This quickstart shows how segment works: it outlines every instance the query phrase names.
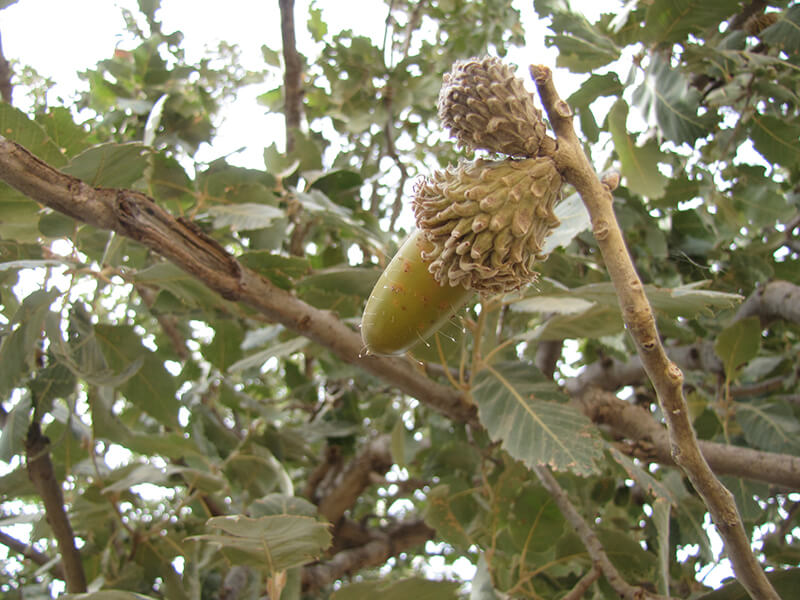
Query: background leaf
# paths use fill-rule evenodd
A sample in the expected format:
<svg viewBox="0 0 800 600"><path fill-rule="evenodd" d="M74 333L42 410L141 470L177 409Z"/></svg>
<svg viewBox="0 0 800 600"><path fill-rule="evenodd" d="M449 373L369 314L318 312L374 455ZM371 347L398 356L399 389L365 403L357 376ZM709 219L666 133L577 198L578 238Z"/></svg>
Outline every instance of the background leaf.
<svg viewBox="0 0 800 600"><path fill-rule="evenodd" d="M234 558L262 567L266 567L267 572L273 574L315 560L328 546L332 538L327 526L312 518L293 515L281 515L252 518L238 516L214 517L208 520L207 527L211 530L219 530L223 533L194 536L190 539L209 543L221 546L223 552Z"/></svg>

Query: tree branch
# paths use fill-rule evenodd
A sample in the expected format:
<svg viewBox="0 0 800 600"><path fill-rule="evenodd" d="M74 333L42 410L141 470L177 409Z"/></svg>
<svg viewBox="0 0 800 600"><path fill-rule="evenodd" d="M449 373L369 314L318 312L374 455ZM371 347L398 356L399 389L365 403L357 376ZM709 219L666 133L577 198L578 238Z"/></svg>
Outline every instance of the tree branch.
<svg viewBox="0 0 800 600"><path fill-rule="evenodd" d="M11 81L13 75L8 61L5 57L2 50L2 43L0 39L0 96L5 103L12 104L12 99L13 85Z"/></svg>
<svg viewBox="0 0 800 600"><path fill-rule="evenodd" d="M0 543L6 546L11 550L40 566L46 565L54 561L51 557L35 549L29 544L27 544L9 535L4 532L0 531ZM51 566L50 570L53 576L63 581L66 579L64 572L62 562L57 562Z"/></svg>
<svg viewBox="0 0 800 600"><path fill-rule="evenodd" d="M564 491L546 466L535 466L533 470L567 521L574 529L586 548L594 564L602 573L614 590L623 598L627 600L642 600L646 598L659 598L658 596L650 594L641 588L632 586L625 581L610 560L597 536L578 512L572 504Z"/></svg>
<svg viewBox="0 0 800 600"><path fill-rule="evenodd" d="M791 322L800 325L800 286L781 280L777 280L768 283L754 291L740 307L735 317L736 321L751 316L758 316L761 320L762 325L766 325L773 321L778 319Z"/></svg>
<svg viewBox="0 0 800 600"><path fill-rule="evenodd" d="M594 564L592 568L583 576L567 595L563 596L562 600L580 600L585 597L585 595L589 588L602 574L599 568Z"/></svg>
<svg viewBox="0 0 800 600"><path fill-rule="evenodd" d="M656 461L669 466L674 464L668 431L645 409L622 400L611 393L595 388L587 391L579 398L584 407L584 412L595 424L609 426L613 433L626 439L647 444L643 458ZM719 475L731 475L780 486L792 490L800 490L800 457L754 450L749 448L733 446L706 441L699 441L700 450L715 473Z"/></svg>
<svg viewBox="0 0 800 600"><path fill-rule="evenodd" d="M567 103L560 98L553 83L551 70L545 66L531 65L530 70L558 142L553 158L565 179L577 189L589 213L594 234L618 297L624 322L634 341L643 365L656 390L669 429L673 459L684 471L703 500L725 544L737 578L754 598L775 600L779 598L753 553L733 496L714 475L699 448L683 393L683 373L666 355L656 328L654 316L640 279L633 265L613 210L612 184L600 181L583 149L572 125L573 114Z"/></svg>
<svg viewBox="0 0 800 600"><path fill-rule="evenodd" d="M640 356L636 355L624 362L612 357L603 358L590 364L577 376L566 380L565 389L572 395L579 395L591 387L599 387L608 391L615 391L629 385L637 385L646 381L647 375ZM700 370L711 373L723 374L724 370L721 360L717 357L712 342L701 342L686 346L675 346L669 348L670 356L679 367L685 370Z"/></svg>
<svg viewBox="0 0 800 600"><path fill-rule="evenodd" d="M244 303L269 318L329 349L343 361L354 364L394 385L400 390L457 422L477 423L477 411L460 392L422 377L415 363L407 358L362 356L363 345L360 335L339 320L334 313L316 308L300 300L289 292L277 287L257 273L243 266L214 240L189 221L173 217L146 195L132 191L93 187L46 164L21 146L0 136L0 178L34 200L75 219L119 234L139 242L158 253L227 299Z"/></svg>
<svg viewBox="0 0 800 600"><path fill-rule="evenodd" d="M172 217L149 198L135 192L92 187L45 164L22 147L0 137L0 178L35 200L77 220L139 240L219 293L249 305L268 317L328 348L343 361L354 364L394 385L400 390L457 422L477 424L476 410L459 391L432 381L423 375L415 364L404 358L361 356L362 344L360 336L337 319L332 313L314 308L244 267L195 227ZM767 469L763 463L757 472L759 480L784 486L787 480L785 473L774 465ZM740 449L724 446L717 450L720 462L737 463L729 454L739 455ZM704 361L705 351L687 348L688 361ZM136 217L124 220L118 215L127 207ZM667 454L661 455L667 464L674 464ZM768 455L778 460L782 455ZM747 473L735 472L743 477Z"/></svg>
<svg viewBox="0 0 800 600"><path fill-rule="evenodd" d="M281 19L281 28L284 62L285 66L284 73L284 108L286 132L286 147L287 153L292 151L295 147L294 132L300 127L302 114L302 61L296 47L294 12L294 0L279 0Z"/></svg>
<svg viewBox="0 0 800 600"><path fill-rule="evenodd" d="M383 435L368 442L358 455L354 458L334 482L334 487L326 493L319 503L318 507L319 513L335 525L348 509L354 505L357 499L366 488L373 483L373 475L379 472L382 479L384 473L391 468L393 461L390 450L390 436Z"/></svg>
<svg viewBox="0 0 800 600"><path fill-rule="evenodd" d="M374 531L371 540L360 546L339 552L328 561L304 567L302 573L302 588L305 593L311 593L326 586L350 573L359 571L365 568L380 565L390 558L420 545L433 538L435 531L429 527L421 519L409 522L403 522L385 531Z"/></svg>
<svg viewBox="0 0 800 600"><path fill-rule="evenodd" d="M62 562L67 591L71 593L79 593L86 592L86 581L80 554L76 546L73 532L64 507L64 501L60 483L55 476L49 452L49 441L42 433L38 423L34 422L29 427L25 443L28 475L44 504L47 521L57 542Z"/></svg>

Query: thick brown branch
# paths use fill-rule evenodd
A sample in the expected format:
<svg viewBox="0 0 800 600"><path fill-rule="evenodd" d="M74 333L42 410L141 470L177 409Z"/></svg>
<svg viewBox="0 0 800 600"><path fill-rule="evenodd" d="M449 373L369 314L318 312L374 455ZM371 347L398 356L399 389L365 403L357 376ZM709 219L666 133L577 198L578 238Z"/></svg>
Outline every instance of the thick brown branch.
<svg viewBox="0 0 800 600"><path fill-rule="evenodd" d="M631 585L625 581L610 560L599 539L570 501L566 494L546 466L536 466L533 470L567 521L572 527L580 538L593 562L620 597L629 600L642 600L646 598L659 598L642 589Z"/></svg>
<svg viewBox="0 0 800 600"><path fill-rule="evenodd" d="M242 266L215 241L188 221L175 219L150 198L137 192L92 187L75 178L55 170L22 147L0 136L0 178L38 202L82 222L110 230L140 242L169 260L227 299L239 301L254 308L267 317L327 348L344 361L355 364L391 383L404 392L456 421L478 423L475 408L456 390L421 377L417 367L410 359L372 356L362 357L363 344L360 335L342 322L333 313L310 306L287 291L279 288L257 273Z"/></svg>
<svg viewBox="0 0 800 600"><path fill-rule="evenodd" d="M614 394L595 388L586 392L581 398L585 413L594 423L611 428L611 432L620 437L640 444L641 458L655 461L667 465L674 465L668 431L653 418L652 414L643 408L617 398ZM800 490L800 457L761 451L700 440L699 447L714 472L719 475L728 475L765 482L791 490Z"/></svg>
<svg viewBox="0 0 800 600"><path fill-rule="evenodd" d="M305 593L311 593L326 586L350 573L358 572L366 568L381 565L391 557L421 545L433 538L435 531L419 520L400 524L384 532L377 531L372 533L372 539L363 545L339 552L328 561L305 567L302 573L302 588Z"/></svg>
<svg viewBox="0 0 800 600"><path fill-rule="evenodd" d="M390 450L390 438L387 434L371 440L351 462L335 481L333 486L320 501L318 507L319 513L332 523L336 524L346 511L353 505L364 490L373 483L373 479L376 474L382 479L384 475L393 463Z"/></svg>
<svg viewBox="0 0 800 600"><path fill-rule="evenodd" d="M294 12L294 0L279 0L284 63L285 67L284 74L284 107L286 130L286 147L288 153L294 149L295 143L294 139L295 131L300 128L302 113L302 61L296 47Z"/></svg>
<svg viewBox="0 0 800 600"><path fill-rule="evenodd" d="M625 362L609 357L598 360L588 365L578 376L568 379L565 384L566 390L573 395L577 395L591 387L599 387L608 391L615 391L629 385L639 385L648 378L641 359L637 354ZM670 358L681 368L685 370L700 370L710 373L724 374L723 366L711 343L704 342L685 346L669 347Z"/></svg>
<svg viewBox="0 0 800 600"><path fill-rule="evenodd" d="M76 546L73 531L65 510L63 496L60 483L55 476L49 452L49 440L42 434L38 423L34 422L29 428L25 444L28 475L44 504L47 521L57 542L62 562L67 591L73 593L86 592L86 581L80 554Z"/></svg>
<svg viewBox="0 0 800 600"><path fill-rule="evenodd" d="M763 326L778 319L800 324L800 286L781 280L775 280L757 289L741 306L736 315L736 320L752 316L758 316Z"/></svg>
<svg viewBox="0 0 800 600"><path fill-rule="evenodd" d="M779 598L753 553L733 496L717 479L700 451L683 394L683 373L666 355L656 328L654 316L642 283L634 267L613 210L611 187L599 179L583 149L572 125L573 113L565 101L560 98L553 83L551 70L544 66L531 65L531 73L557 139L558 144L553 156L557 167L567 181L577 189L590 215L593 231L618 298L624 322L634 341L643 365L656 391L669 429L674 460L684 471L703 500L725 544L737 577L754 598L775 600Z"/></svg>

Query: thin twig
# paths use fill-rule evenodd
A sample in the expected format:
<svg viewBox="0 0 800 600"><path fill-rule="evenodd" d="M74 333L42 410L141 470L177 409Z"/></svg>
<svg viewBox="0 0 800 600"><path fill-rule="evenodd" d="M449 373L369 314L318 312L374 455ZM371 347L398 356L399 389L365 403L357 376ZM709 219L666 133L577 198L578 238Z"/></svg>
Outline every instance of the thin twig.
<svg viewBox="0 0 800 600"><path fill-rule="evenodd" d="M649 593L641 588L630 585L624 580L611 561L597 536L572 504L564 491L546 466L536 466L533 470L567 521L574 529L586 548L593 562L616 592L626 600L642 600L646 598L655 599L661 597Z"/></svg>
<svg viewBox="0 0 800 600"><path fill-rule="evenodd" d="M667 356L661 343L651 306L645 294L643 284L634 267L613 210L612 186L600 180L584 152L572 124L573 114L567 103L560 98L554 86L550 69L544 66L531 65L530 71L558 141L553 157L559 170L567 181L578 191L590 215L593 231L618 297L624 322L634 341L643 365L655 389L669 429L673 458L686 474L703 500L725 544L737 578L754 598L761 600L780 600L751 550L750 543L732 495L717 479L700 451L683 394L683 373Z"/></svg>
<svg viewBox="0 0 800 600"><path fill-rule="evenodd" d="M589 588L600 576L602 574L600 570L597 566L593 566L592 569L583 576L567 595L563 596L562 600L580 600L585 597L585 594Z"/></svg>
<svg viewBox="0 0 800 600"><path fill-rule="evenodd" d="M86 581L80 554L75 542L74 534L65 509L61 485L55 476L49 452L49 440L42 433L37 421L30 425L25 443L28 475L44 504L46 517L56 539L61 556L67 591L71 593L86 593Z"/></svg>
<svg viewBox="0 0 800 600"><path fill-rule="evenodd" d="M53 558L43 553L38 551L30 545L17 539L9 535L4 532L0 531L0 543L6 546L11 550L34 562L37 566L42 566L53 563ZM63 581L65 578L62 562L55 562L50 569L53 576Z"/></svg>
<svg viewBox="0 0 800 600"><path fill-rule="evenodd" d="M302 115L302 62L296 47L294 12L294 0L279 0L284 63L284 109L286 129L286 144L287 152L291 152L295 145L294 132L300 127Z"/></svg>
<svg viewBox="0 0 800 600"><path fill-rule="evenodd" d="M1 40L0 43L0 97L5 103L12 104L12 99L13 85L11 80L13 74L8 61L3 54Z"/></svg>

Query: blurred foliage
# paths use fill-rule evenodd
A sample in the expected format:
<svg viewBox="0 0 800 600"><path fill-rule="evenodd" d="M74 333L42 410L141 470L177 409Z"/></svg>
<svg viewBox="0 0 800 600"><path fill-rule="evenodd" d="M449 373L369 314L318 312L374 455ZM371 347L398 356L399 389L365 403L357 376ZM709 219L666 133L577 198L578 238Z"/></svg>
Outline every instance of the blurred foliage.
<svg viewBox="0 0 800 600"><path fill-rule="evenodd" d="M391 436L393 480L368 486L347 514L362 527L389 531L396 522L421 517L437 531L436 543L406 551L387 566L362 568L353 584L316 590L308 598L467 597L464 587L424 580L433 568L457 578L467 564L479 566L471 598L558 598L592 567L587 551L524 464L551 463L575 507L594 525L613 562L628 581L688 598L709 591L695 576L717 563L703 524L705 506L676 471L630 460L569 402L563 384L580 365L634 354L580 203L563 203L566 234L541 267L541 281L522 293L466 307L440 337L411 351L434 379L471 389L487 432L454 423L293 332L222 298L137 243L43 209L3 183L0 190L0 380L4 422L0 458L10 465L0 480L0 526L24 525L35 550L57 556L54 538L24 467L24 437L32 418L42 422L84 561L94 598L219 598L234 565L247 566L242 598L261 598L269 578L288 572L284 600L302 598L296 566L343 549L303 495L317 468L331 452L349 462L374 436ZM96 185L134 188L149 194L175 215L189 217L246 264L286 291L355 325L380 267L402 241L408 194L417 176L462 157L436 121L436 102L442 75L455 60L489 52L501 56L526 38L511 0L388 1L382 44L348 30L330 32L317 5L301 16L320 52L305 57L303 106L308 124L288 156L273 143L264 149L265 169L193 163L200 143L213 144L216 111L246 85L263 85L281 67L280 48L263 47L264 71L252 74L237 65L238 48L224 43L197 64L186 63L180 31L165 33L158 19L159 0L139 0L140 14L125 13L135 48L118 51L82 75L90 87L73 105L48 105L42 78L16 64L19 81L34 90L32 114L0 105L0 130L51 164ZM632 1L592 23L562 0L535 0L535 10L551 27L545 43L559 49L558 66L585 77L569 101L597 170L619 169L623 184L615 191L615 209L668 345L710 344L727 369L687 371L687 392L701 439L797 455L800 330L797 322L732 321L738 300L775 278L799 284L800 139L800 5L778 0L745 19L740 2ZM730 478L747 526L762 543L760 559L775 570L798 565L797 494L743 479ZM11 552L0 571L0 594L49 599L53 572ZM576 339L580 354L562 354L552 379L533 366L541 343ZM259 96L266 110L283 110L283 90L277 87ZM658 415L653 391L641 384L633 397ZM591 587L586 598L617 597L602 578ZM707 597L738 598L741 591L729 586Z"/></svg>

